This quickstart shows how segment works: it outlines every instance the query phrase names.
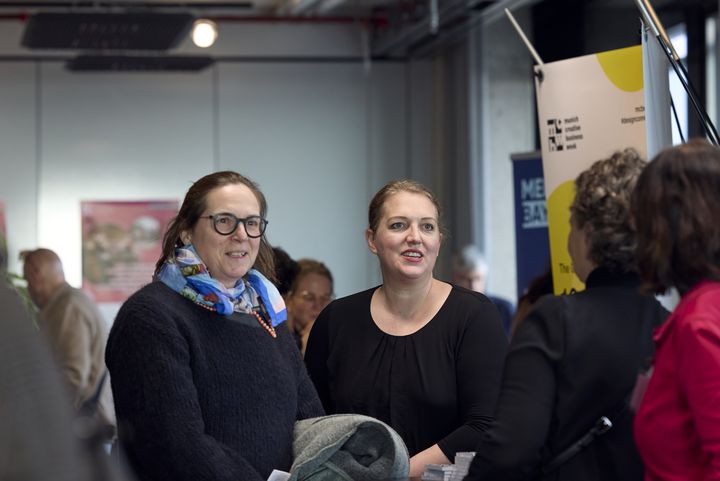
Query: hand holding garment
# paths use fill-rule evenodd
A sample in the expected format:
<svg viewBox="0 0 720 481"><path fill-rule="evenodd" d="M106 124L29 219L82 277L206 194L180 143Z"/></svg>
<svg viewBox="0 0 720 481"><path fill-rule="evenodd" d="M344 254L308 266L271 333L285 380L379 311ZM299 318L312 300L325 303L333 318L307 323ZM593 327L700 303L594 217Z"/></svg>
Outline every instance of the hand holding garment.
<svg viewBox="0 0 720 481"><path fill-rule="evenodd" d="M407 449L401 438L391 427L376 419L364 415L341 414L307 419L295 423L293 448L294 460L289 481L368 481L407 477L409 472L409 458Z"/></svg>

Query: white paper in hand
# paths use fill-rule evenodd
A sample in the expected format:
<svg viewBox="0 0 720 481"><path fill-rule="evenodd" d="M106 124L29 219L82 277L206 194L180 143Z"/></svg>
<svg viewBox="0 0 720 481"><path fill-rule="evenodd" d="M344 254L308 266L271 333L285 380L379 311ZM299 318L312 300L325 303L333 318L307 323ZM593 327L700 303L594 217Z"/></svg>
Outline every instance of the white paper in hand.
<svg viewBox="0 0 720 481"><path fill-rule="evenodd" d="M269 477L267 481L286 481L290 478L290 473L283 471L277 470L273 470Z"/></svg>

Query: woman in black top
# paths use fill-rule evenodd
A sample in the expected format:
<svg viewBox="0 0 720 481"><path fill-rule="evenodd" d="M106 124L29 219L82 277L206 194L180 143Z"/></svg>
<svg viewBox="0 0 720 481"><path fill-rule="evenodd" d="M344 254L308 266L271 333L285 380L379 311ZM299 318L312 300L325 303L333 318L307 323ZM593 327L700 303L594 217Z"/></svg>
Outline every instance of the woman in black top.
<svg viewBox="0 0 720 481"><path fill-rule="evenodd" d="M356 413L370 415L386 422L400 434L407 445L411 456L410 476L420 476L428 463L448 463L460 451L472 451L491 416L496 403L506 342L497 310L485 296L434 279L433 270L442 241L439 207L434 195L420 184L407 180L388 183L376 194L369 207L369 226L366 237L369 248L379 259L384 282L381 286L332 302L319 316L311 333L305 359L312 379L328 413Z"/></svg>
<svg viewBox="0 0 720 481"><path fill-rule="evenodd" d="M559 481L642 481L642 464L632 439L632 416L627 403L639 372L652 352L652 331L668 314L653 297L640 294L634 251L635 233L630 221L629 201L632 189L645 163L634 150L629 149L595 163L575 180L576 195L571 208L571 228L568 245L575 273L586 285L586 291L567 296L542 298L521 324L512 339L504 369L502 388L495 419L483 435L466 481L550 480ZM603 415L611 419L614 427L564 462L556 460L595 426Z"/></svg>

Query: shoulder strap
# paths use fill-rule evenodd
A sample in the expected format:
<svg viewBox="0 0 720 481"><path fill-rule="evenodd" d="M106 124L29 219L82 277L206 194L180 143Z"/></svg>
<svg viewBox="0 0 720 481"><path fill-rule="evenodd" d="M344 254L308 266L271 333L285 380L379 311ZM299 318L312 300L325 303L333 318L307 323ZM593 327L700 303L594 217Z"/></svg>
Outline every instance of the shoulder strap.
<svg viewBox="0 0 720 481"><path fill-rule="evenodd" d="M584 435L579 439L541 468L542 475L546 475L553 472L580 452L594 441L596 437L604 434L614 426L612 422L607 416L601 416L596 422L594 426Z"/></svg>
<svg viewBox="0 0 720 481"><path fill-rule="evenodd" d="M588 446L598 437L608 432L613 426L613 422L617 422L629 410L630 402L634 389L633 389L612 412L609 416L602 416L596 421L595 425L591 428L579 439L557 455L547 463L542 466L541 471L544 476L553 472Z"/></svg>

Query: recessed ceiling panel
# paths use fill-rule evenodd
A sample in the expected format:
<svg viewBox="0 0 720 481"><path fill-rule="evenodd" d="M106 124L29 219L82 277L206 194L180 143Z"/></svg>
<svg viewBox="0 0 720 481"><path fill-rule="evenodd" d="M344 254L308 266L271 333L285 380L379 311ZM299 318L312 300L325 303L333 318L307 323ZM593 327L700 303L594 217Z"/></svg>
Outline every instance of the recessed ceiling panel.
<svg viewBox="0 0 720 481"><path fill-rule="evenodd" d="M157 71L180 72L200 71L213 63L213 58L206 56L130 56L108 55L80 55L66 62L66 68L71 71L82 72L142 72Z"/></svg>
<svg viewBox="0 0 720 481"><path fill-rule="evenodd" d="M105 50L165 50L176 46L187 34L192 25L194 18L191 14L183 13L38 13L29 18L22 40L22 46L34 49L82 49Z"/></svg>

